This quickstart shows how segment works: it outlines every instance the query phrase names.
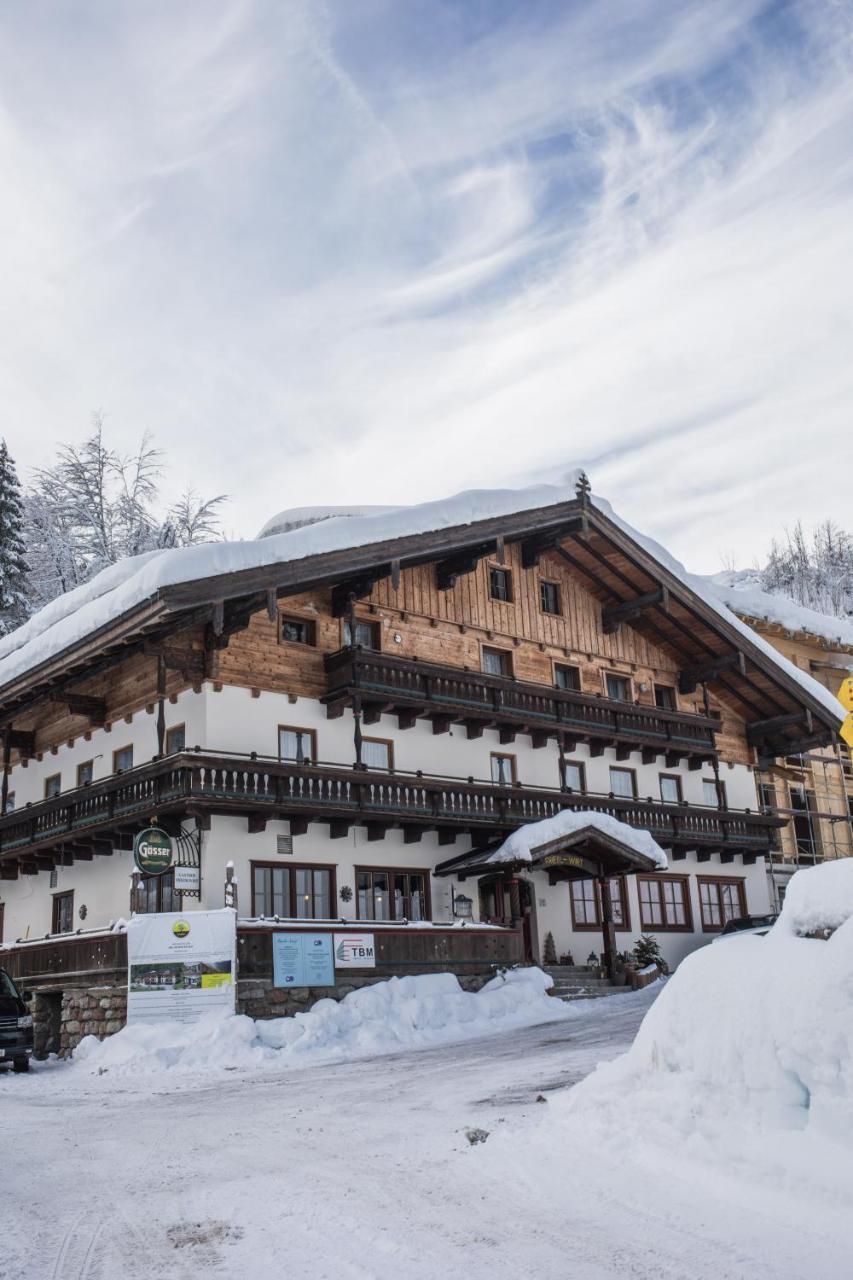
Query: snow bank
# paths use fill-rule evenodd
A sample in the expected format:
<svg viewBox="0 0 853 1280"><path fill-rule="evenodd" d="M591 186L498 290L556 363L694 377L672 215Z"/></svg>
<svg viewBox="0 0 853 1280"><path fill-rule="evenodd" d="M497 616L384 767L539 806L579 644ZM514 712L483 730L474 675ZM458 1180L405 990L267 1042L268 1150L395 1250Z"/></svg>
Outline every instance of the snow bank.
<svg viewBox="0 0 853 1280"><path fill-rule="evenodd" d="M647 858L661 871L668 867L667 855L647 831L632 828L610 815L597 812L567 809L549 818L523 826L511 834L487 861L494 862L532 861L532 851L557 839L591 827L631 848L637 853Z"/></svg>
<svg viewBox="0 0 853 1280"><path fill-rule="evenodd" d="M169 1070L191 1072L305 1065L315 1062L334 1062L452 1043L493 1033L573 1016L570 1006L547 995L552 979L537 968L523 968L495 977L478 993L463 992L456 977L449 973L389 979L350 993L341 1002L323 998L308 1011L291 1017L256 1021L244 1015L210 1016L194 1024L132 1024L103 1041L87 1036L74 1052L73 1062L93 1072L136 1075Z"/></svg>
<svg viewBox="0 0 853 1280"><path fill-rule="evenodd" d="M628 1055L600 1069L569 1096L566 1109L574 1121L593 1122L621 1140L700 1141L719 1148L736 1144L746 1134L809 1130L812 1135L853 1144L853 862L844 860L797 873L788 889L792 901L767 937L736 935L695 952L684 961L648 1013ZM795 936L798 927L820 928L839 924L827 941Z"/></svg>

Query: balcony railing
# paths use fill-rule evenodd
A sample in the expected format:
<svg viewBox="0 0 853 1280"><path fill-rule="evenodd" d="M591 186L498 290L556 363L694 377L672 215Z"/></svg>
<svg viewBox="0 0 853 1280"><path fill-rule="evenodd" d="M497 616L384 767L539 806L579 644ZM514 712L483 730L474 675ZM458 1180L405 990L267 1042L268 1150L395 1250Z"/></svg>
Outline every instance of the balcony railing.
<svg viewBox="0 0 853 1280"><path fill-rule="evenodd" d="M306 764L198 750L175 755L66 793L0 818L0 876L10 876L16 863L27 874L53 865L52 859L61 855L70 859L111 853L111 840L148 823L152 815L195 818L205 825L212 814L246 815L251 829L260 830L266 820L327 821L333 836L344 836L353 824L365 824L370 838L381 838L389 827L400 826L415 840L423 830L438 830L441 843L466 830L479 840L497 839L520 825L549 817L567 807L608 813L633 827L648 830L664 846L760 855L768 849L773 831L785 820L748 811L738 811L522 785L502 786L485 781L343 767L339 764Z"/></svg>
<svg viewBox="0 0 853 1280"><path fill-rule="evenodd" d="M472 725L492 725L520 732L641 749L677 757L710 758L716 754L715 734L720 722L714 718L633 703L412 660L356 647L325 656L329 687L323 698L330 716L337 714L357 696L368 717L386 709L399 715L402 728L410 724L415 716L462 721Z"/></svg>

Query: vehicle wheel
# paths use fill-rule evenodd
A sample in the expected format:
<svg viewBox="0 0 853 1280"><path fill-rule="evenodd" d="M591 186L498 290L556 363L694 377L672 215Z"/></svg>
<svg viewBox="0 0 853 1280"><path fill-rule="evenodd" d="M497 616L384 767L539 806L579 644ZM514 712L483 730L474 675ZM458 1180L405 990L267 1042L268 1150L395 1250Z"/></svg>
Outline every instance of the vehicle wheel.
<svg viewBox="0 0 853 1280"><path fill-rule="evenodd" d="M13 1069L15 1073L24 1073L29 1071L30 1065L29 1058L23 1058L21 1059L15 1059L13 1065Z"/></svg>

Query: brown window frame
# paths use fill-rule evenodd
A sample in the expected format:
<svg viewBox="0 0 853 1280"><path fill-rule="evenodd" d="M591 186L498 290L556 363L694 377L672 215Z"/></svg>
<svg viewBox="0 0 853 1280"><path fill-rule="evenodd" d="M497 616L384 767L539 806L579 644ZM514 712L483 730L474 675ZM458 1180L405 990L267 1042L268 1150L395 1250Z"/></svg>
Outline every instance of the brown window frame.
<svg viewBox="0 0 853 1280"><path fill-rule="evenodd" d="M372 639L371 643L366 645L347 638L349 627L349 619L345 618L341 620L341 648L360 647L373 652L382 652L382 635L383 629L381 623L375 619L356 617L354 620L356 629L362 626L369 628Z"/></svg>
<svg viewBox="0 0 853 1280"><path fill-rule="evenodd" d="M45 777L44 782L44 800L52 799L61 794L62 788L62 776L61 771ZM48 790L53 782L58 784L55 791Z"/></svg>
<svg viewBox="0 0 853 1280"><path fill-rule="evenodd" d="M317 641L317 630L316 619L302 616L295 613L280 612L278 616L278 623L277 634L279 644L288 645L296 645L302 647L316 647ZM284 628L286 624L296 625L304 627L306 632L306 639L300 640L284 636Z"/></svg>
<svg viewBox="0 0 853 1280"><path fill-rule="evenodd" d="M74 890L67 890L52 894L52 911L51 934L64 934L73 933L74 921ZM69 902L69 928L60 930L57 926L60 922L59 917L61 909L60 904L63 900Z"/></svg>
<svg viewBox="0 0 853 1280"><path fill-rule="evenodd" d="M515 754L507 752L490 752L490 769L489 774L492 784L497 786L502 785L516 786L518 780L517 769L517 758ZM497 759L510 760L510 768L511 778L509 783L504 783L500 782L493 777L492 762Z"/></svg>
<svg viewBox="0 0 853 1280"><path fill-rule="evenodd" d="M359 921L376 922L376 917L362 916L360 909L358 878L360 874L386 874L389 878L389 909L393 911L394 900L390 887L392 877L396 875L422 876L424 886L424 912L420 920L426 923L432 920L430 873L429 868L413 867L392 867L369 865L355 865L353 869L355 884L355 897L356 917ZM396 921L397 917L391 913L388 920ZM413 919L409 916L403 916L399 919L407 919L411 923Z"/></svg>
<svg viewBox="0 0 853 1280"><path fill-rule="evenodd" d="M640 927L641 932L677 932L682 933L693 932L693 916L689 876L670 874L651 873L653 874L637 874L636 878ZM662 885L666 883L676 883L681 884L685 917L685 924L670 924L666 922L666 903ZM664 923L659 924L644 921L641 884L647 882L659 886L659 903Z"/></svg>
<svg viewBox="0 0 853 1280"><path fill-rule="evenodd" d="M481 672L495 678L510 679L514 678L513 656L511 650L492 645L481 644ZM508 669L500 674L486 671L484 660L486 653L496 653L501 655Z"/></svg>
<svg viewBox="0 0 853 1280"><path fill-rule="evenodd" d="M129 744L120 748L114 750L112 756L112 773L126 772L134 767L133 760L134 749L133 744ZM118 764L118 757L126 751L130 751L131 755L131 762L129 766L120 768Z"/></svg>
<svg viewBox="0 0 853 1280"><path fill-rule="evenodd" d="M515 598L511 569L503 565L489 563L487 567L488 576L489 594L490 599L499 603L508 604L513 603ZM503 575L506 595L495 594L495 574Z"/></svg>
<svg viewBox="0 0 853 1280"><path fill-rule="evenodd" d="M661 773L659 776L659 792L661 801L666 804L679 804L683 803L683 792L681 776L668 773ZM664 781L675 781L677 792L677 799L673 801L664 798L662 785Z"/></svg>
<svg viewBox="0 0 853 1280"><path fill-rule="evenodd" d="M16 794L14 789L7 792L5 813L7 814L15 811L15 802Z"/></svg>
<svg viewBox="0 0 853 1280"><path fill-rule="evenodd" d="M626 705L631 705L635 700L635 692L632 677L628 674L619 671L602 669L602 682L604 695L608 700L622 702ZM627 684L628 690L628 697L625 699L615 698L610 694L607 682L609 677L621 680Z"/></svg>
<svg viewBox="0 0 853 1280"><path fill-rule="evenodd" d="M281 746L281 736L284 731L306 735L310 738L313 750L311 755L307 759L312 764L316 764L318 759L317 750L317 730L310 728L289 724L279 724L277 728L277 759L282 763L304 764L305 760L300 763L296 757L291 758L282 755Z"/></svg>
<svg viewBox="0 0 853 1280"><path fill-rule="evenodd" d="M638 799L638 781L636 768L627 767L620 765L608 765L608 781L612 784L612 773L616 772L630 775L632 780L632 792L631 796L624 796L613 790L612 785L609 787L609 794L618 799Z"/></svg>
<svg viewBox="0 0 853 1280"><path fill-rule="evenodd" d="M570 760L563 759L563 775L561 780L562 786L576 794L586 793L587 787L586 767L584 761ZM565 780L565 769L568 765L579 769L582 786L578 789L569 787Z"/></svg>
<svg viewBox="0 0 853 1280"><path fill-rule="evenodd" d="M294 864L289 861L250 860L249 869L252 918L259 918L256 910L255 869L280 870L289 876L289 894L291 907L295 907L296 899L295 876L298 871L329 871L329 907L330 915L326 917L307 916L301 917L294 915L279 917L283 919L298 921L316 919L334 919L333 913L337 903L336 864L302 862Z"/></svg>
<svg viewBox="0 0 853 1280"><path fill-rule="evenodd" d="M140 900L138 908L140 914L154 914L175 909L175 899L181 904L177 909L181 911L183 903L183 895L174 888L174 869L160 875L142 876L140 882L140 887L145 886L144 891L147 897L149 887L153 889L154 904L149 909L148 905ZM166 905L164 905L164 896L168 889L170 897Z"/></svg>
<svg viewBox="0 0 853 1280"><path fill-rule="evenodd" d="M541 612L549 616L563 616L561 586L559 582L549 579L539 579L539 607ZM556 608L547 608L545 604L545 589L553 589Z"/></svg>
<svg viewBox="0 0 853 1280"><path fill-rule="evenodd" d="M553 662L553 683L555 688L561 691L574 692L582 692L582 678L580 666L576 664L559 662ZM560 685L557 678L557 671L571 671L575 672L577 679L577 684L573 687Z"/></svg>
<svg viewBox="0 0 853 1280"><path fill-rule="evenodd" d="M368 735L362 735L362 745L366 742L370 743L383 745L388 748L388 758L389 762L387 766L369 766L389 773L393 773L395 768L394 749L394 743L393 739Z"/></svg>
<svg viewBox="0 0 853 1280"><path fill-rule="evenodd" d="M76 784L78 788L84 787L91 784L94 778L94 758L78 763L76 770ZM88 768L90 774L89 779L85 780L81 778L82 772Z"/></svg>
<svg viewBox="0 0 853 1280"><path fill-rule="evenodd" d="M569 895L573 931L584 932L600 931L603 925L600 894L597 880L579 878L569 881ZM595 922L578 922L573 885L592 883L594 891ZM621 875L607 877L608 883L612 880L618 880L623 923L614 924L614 930L618 932L630 932L632 927L626 877Z"/></svg>
<svg viewBox="0 0 853 1280"><path fill-rule="evenodd" d="M653 682L653 689L655 702L655 706L659 709L670 711L678 711L677 691L675 685L664 684L657 682ZM659 690L665 691L671 695L672 705L667 707L658 702L657 697Z"/></svg>
<svg viewBox="0 0 853 1280"><path fill-rule="evenodd" d="M716 779L703 777L701 780L703 788L703 804L707 807L712 807L719 808L719 797L716 790L717 784ZM722 794L723 803L722 807L724 810L728 809L728 798L725 780L720 779L719 784ZM713 787L715 792L715 798L712 804L708 804L705 798L704 792L706 784Z"/></svg>
<svg viewBox="0 0 853 1280"><path fill-rule="evenodd" d="M164 745L166 755L176 754L186 749L186 724L183 722L170 727L166 731ZM176 749L171 746L170 741L173 735L179 731L183 731L184 739L184 743L182 747Z"/></svg>
<svg viewBox="0 0 853 1280"><path fill-rule="evenodd" d="M723 886L735 886L738 892L739 908L738 915L730 918L742 918L748 915L745 878L732 876L712 876L704 875L696 877L699 902L699 916L702 932L707 933L717 933L721 932L727 921L723 911L721 893ZM720 924L706 923L704 907L702 896L702 886L707 886L715 888L717 892L717 904L720 916Z"/></svg>

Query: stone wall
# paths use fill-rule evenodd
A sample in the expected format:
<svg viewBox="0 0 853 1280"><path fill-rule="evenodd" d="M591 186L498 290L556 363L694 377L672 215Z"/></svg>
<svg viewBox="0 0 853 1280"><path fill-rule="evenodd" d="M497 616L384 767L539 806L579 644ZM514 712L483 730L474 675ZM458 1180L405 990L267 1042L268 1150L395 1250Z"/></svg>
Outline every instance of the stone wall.
<svg viewBox="0 0 853 1280"><path fill-rule="evenodd" d="M34 1023L34 1049L36 1058L43 1058L53 1051L66 1058L85 1036L94 1035L101 1039L121 1029L126 1024L127 1004L127 992L124 986L103 985L83 988L72 987L59 992L39 992L34 995L32 1007Z"/></svg>
<svg viewBox="0 0 853 1280"><path fill-rule="evenodd" d="M237 1011L251 1017L264 1019L288 1016L309 1010L318 1000L329 998L340 1001L347 995L360 988L386 981L393 975L385 973L369 976L353 976L333 987L309 988L276 988L270 979L255 978L238 981L237 1000ZM457 975L458 982L464 991L474 992L480 990L494 975L494 969L484 973Z"/></svg>

